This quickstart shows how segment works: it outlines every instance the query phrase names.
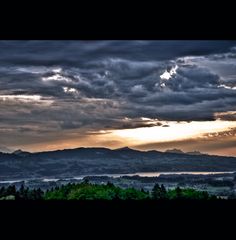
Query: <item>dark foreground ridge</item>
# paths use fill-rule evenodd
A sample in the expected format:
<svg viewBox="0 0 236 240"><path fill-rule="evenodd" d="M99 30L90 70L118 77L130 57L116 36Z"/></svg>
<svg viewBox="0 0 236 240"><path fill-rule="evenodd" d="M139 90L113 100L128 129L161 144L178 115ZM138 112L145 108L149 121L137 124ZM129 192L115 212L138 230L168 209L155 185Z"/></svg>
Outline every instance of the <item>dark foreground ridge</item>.
<svg viewBox="0 0 236 240"><path fill-rule="evenodd" d="M146 224L153 232L157 228L159 234L161 229L166 231L165 236L169 234L168 228L173 224L172 226L183 225L190 230L192 228L193 230L201 225L209 227L212 224L215 228L219 222L219 214L225 218L226 214L235 214L235 201L227 200L221 200L207 194L207 192L177 188L171 190L167 190L162 186L156 184L151 192L135 190L131 188L127 189L122 189L109 183L105 185L95 185L85 182L81 184L70 184L44 192L37 190L31 190L22 188L14 193L19 201L0 201L1 217L0 223L3 228L8 227L10 223L19 226L23 225L35 230L41 228L49 230L60 229L60 234L64 229L67 224L72 228L78 228L80 234L85 229L89 228L89 231L85 231L87 237L91 233L91 224L96 234L102 231L103 235L107 228L115 233L119 227L118 233L127 234L125 230L131 230L132 233L140 233ZM5 189L8 194L14 192L14 186L9 189ZM200 228L196 233L200 233L203 228ZM71 231L67 231L66 236L70 235ZM223 203L227 203L225 208Z"/></svg>

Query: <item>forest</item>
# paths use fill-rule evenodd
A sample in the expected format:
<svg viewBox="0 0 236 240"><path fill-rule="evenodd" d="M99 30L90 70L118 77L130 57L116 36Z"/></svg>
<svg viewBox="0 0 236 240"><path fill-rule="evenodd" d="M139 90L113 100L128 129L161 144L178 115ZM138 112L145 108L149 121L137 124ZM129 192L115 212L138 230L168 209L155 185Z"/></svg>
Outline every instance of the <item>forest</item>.
<svg viewBox="0 0 236 240"><path fill-rule="evenodd" d="M71 183L43 191L40 188L36 189L32 189L26 188L22 185L18 190L13 184L7 187L0 188L0 200L171 200L178 199L201 200L206 200L217 199L217 197L213 195L209 195L207 191L199 191L194 189L188 188L183 188L177 187L173 189L166 189L163 184L160 186L157 182L153 187L152 191L138 190L134 188L128 188L124 189L116 186L109 182L106 184L92 184L87 181L77 184Z"/></svg>

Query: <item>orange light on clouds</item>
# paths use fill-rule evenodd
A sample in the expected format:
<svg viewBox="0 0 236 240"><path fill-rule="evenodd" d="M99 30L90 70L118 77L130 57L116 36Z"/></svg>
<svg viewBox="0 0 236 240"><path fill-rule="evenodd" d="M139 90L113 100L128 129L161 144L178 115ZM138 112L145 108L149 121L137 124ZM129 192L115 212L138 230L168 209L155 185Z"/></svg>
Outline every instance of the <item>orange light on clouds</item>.
<svg viewBox="0 0 236 240"><path fill-rule="evenodd" d="M236 121L214 120L216 121L203 121L181 122L172 121L166 122L161 122L163 125L161 126L146 127L130 129L114 129L94 131L89 131L84 135L80 133L79 128L77 131L73 130L64 132L61 136L56 134L53 139L39 143L29 143L26 145L19 145L16 147L30 151L46 151L82 147L105 147L113 149L127 146L137 148L138 145L143 145L151 143L160 143L157 148L153 147L152 149L165 149L165 143L167 144L166 148L168 148L169 143L172 142L174 147L182 142L180 148L184 149L189 148L189 150L201 150L202 146L201 139L204 140L204 146L207 148L209 141L209 143L220 141L224 142L226 138L235 138L232 136L224 136L224 131L228 131L236 127ZM235 155L235 148L229 149L230 148L221 149L217 148L209 151L212 154L216 153L223 155ZM193 140L195 141L194 145L187 146L189 141ZM170 127L161 127L166 124ZM205 148L202 152L208 152ZM146 148L140 148L144 150Z"/></svg>
<svg viewBox="0 0 236 240"><path fill-rule="evenodd" d="M202 122L198 121L188 122L168 122L169 127L156 126L147 128L147 127L143 128L131 129L114 130L110 133L117 138L121 138L128 143L142 144L152 142L160 142L173 141L199 137L206 133L226 131L236 127L236 121L225 121L217 120L215 121L206 121Z"/></svg>

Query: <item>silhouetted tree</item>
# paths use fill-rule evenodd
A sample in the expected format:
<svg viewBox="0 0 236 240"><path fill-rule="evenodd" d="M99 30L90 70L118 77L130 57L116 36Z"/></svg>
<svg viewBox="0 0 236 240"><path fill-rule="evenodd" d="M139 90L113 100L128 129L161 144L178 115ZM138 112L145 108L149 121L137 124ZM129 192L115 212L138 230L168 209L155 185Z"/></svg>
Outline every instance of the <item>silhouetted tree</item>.
<svg viewBox="0 0 236 240"><path fill-rule="evenodd" d="M161 191L161 189L158 183L156 183L153 188L152 191L152 193L151 194L153 199L160 199Z"/></svg>
<svg viewBox="0 0 236 240"><path fill-rule="evenodd" d="M2 188L1 186L0 193L0 197L1 197L5 196L6 190L4 186Z"/></svg>
<svg viewBox="0 0 236 240"><path fill-rule="evenodd" d="M16 193L16 190L15 185L11 185L7 188L6 195L14 195L15 197Z"/></svg>
<svg viewBox="0 0 236 240"><path fill-rule="evenodd" d="M25 193L25 189L23 184L22 184L19 190L19 197L22 198L24 197Z"/></svg>
<svg viewBox="0 0 236 240"><path fill-rule="evenodd" d="M90 181L86 178L84 178L83 181L84 184L88 184L89 182Z"/></svg>
<svg viewBox="0 0 236 240"><path fill-rule="evenodd" d="M181 199L183 197L182 194L182 189L178 186L176 189L176 197L177 199Z"/></svg>
<svg viewBox="0 0 236 240"><path fill-rule="evenodd" d="M161 199L166 199L167 197L167 192L163 184L161 185L160 196Z"/></svg>
<svg viewBox="0 0 236 240"><path fill-rule="evenodd" d="M114 184L108 181L107 184L107 186L112 188L113 186L114 188Z"/></svg>

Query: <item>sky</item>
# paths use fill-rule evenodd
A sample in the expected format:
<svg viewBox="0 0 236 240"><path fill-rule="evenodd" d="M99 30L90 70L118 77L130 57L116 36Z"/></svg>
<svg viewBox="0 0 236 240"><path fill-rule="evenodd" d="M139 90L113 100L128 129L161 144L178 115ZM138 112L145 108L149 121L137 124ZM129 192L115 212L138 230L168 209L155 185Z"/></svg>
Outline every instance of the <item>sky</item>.
<svg viewBox="0 0 236 240"><path fill-rule="evenodd" d="M31 152L80 147L107 147L112 149L126 146L141 150L157 150L164 151L168 149L177 148L186 151L199 151L210 154L236 156L236 41L183 41L177 40L145 41L141 40L105 41L25 41L0 41L0 151L12 151L20 148Z"/></svg>

